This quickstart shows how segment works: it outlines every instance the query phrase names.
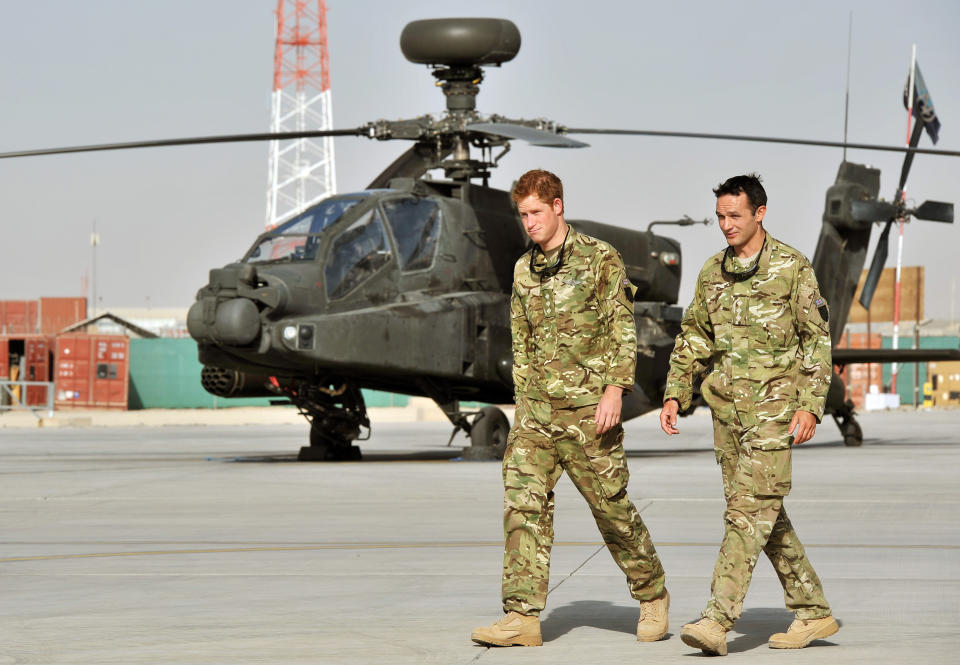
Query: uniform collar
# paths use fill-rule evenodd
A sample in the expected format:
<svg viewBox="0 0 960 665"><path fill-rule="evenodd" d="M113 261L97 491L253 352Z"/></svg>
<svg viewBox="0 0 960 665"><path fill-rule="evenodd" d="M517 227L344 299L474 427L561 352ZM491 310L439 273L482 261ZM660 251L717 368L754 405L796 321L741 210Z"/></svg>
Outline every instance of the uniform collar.
<svg viewBox="0 0 960 665"><path fill-rule="evenodd" d="M570 257L573 247L581 243L579 235L575 228L568 223L567 225L568 229L564 243L555 252L561 249L564 253L563 261L566 263ZM533 243L530 249L530 253L535 255L534 265L538 270L552 264L558 254L552 253L549 260L545 260L546 254L540 249L536 243ZM564 266L560 266L561 272Z"/></svg>
<svg viewBox="0 0 960 665"><path fill-rule="evenodd" d="M764 228L766 236L763 240L763 244L760 248L760 253L756 260L757 271L746 280L752 279L758 275L766 275L770 268L770 257L779 249L780 243ZM720 269L725 278L730 279L727 275L724 263L726 259L728 250L724 250L720 255Z"/></svg>
<svg viewBox="0 0 960 665"><path fill-rule="evenodd" d="M767 237L759 258L757 274L766 275L768 272L771 256L774 250L779 247L779 242L764 228Z"/></svg>

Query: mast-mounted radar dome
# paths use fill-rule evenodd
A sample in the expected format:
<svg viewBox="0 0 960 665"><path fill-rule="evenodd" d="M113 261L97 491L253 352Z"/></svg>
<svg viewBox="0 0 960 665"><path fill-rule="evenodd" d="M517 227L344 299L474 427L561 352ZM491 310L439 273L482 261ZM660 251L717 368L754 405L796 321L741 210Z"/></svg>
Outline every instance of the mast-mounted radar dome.
<svg viewBox="0 0 960 665"><path fill-rule="evenodd" d="M419 64L453 67L495 65L512 60L517 55L521 42L520 31L511 20L494 18L444 18L413 21L405 26L400 37L400 46L404 55L409 61Z"/></svg>

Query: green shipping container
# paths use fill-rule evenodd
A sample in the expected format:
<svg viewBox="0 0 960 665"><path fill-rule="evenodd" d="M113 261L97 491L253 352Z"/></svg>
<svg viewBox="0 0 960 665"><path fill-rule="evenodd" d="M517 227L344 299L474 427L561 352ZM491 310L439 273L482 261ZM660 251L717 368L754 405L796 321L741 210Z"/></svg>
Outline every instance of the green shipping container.
<svg viewBox="0 0 960 665"><path fill-rule="evenodd" d="M243 406L268 406L272 398L222 398L211 395L202 388L200 378L202 366L199 362L196 342L188 338L159 338L155 339L130 339L130 362L129 409L166 408L219 408ZM408 396L376 391L363 390L367 407L407 406Z"/></svg>
<svg viewBox="0 0 960 665"><path fill-rule="evenodd" d="M898 369L897 380L897 390L902 405L915 405L914 392L915 385L914 374L914 367L918 368L918 384L919 390L918 399L921 403L923 399L923 385L927 379L927 362L921 363L901 363ZM960 339L956 336L920 336L919 341L919 349L955 349L960 348ZM899 349L913 349L915 342L914 336L899 336ZM889 386L892 378L892 364L883 364L883 386ZM884 336L882 342L882 349L892 349L893 336Z"/></svg>

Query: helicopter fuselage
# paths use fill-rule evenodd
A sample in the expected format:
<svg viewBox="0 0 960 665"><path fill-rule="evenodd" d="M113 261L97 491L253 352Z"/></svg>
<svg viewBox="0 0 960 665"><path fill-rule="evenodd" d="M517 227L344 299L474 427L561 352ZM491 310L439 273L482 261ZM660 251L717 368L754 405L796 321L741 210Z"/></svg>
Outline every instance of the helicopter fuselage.
<svg viewBox="0 0 960 665"><path fill-rule="evenodd" d="M389 187L329 198L283 225L263 234L241 261L210 272L210 283L201 289L188 317L190 332L198 340L200 360L205 366L230 369L254 379L237 381L224 395L276 394L277 387L308 380L333 386L342 381L364 388L431 397L441 404L455 399L505 404L513 399L509 304L514 263L529 245L508 192L463 182L396 178ZM570 220L576 228L612 243L623 254L629 277L639 289L636 310L640 348L637 376L639 388L625 414L635 416L658 404L667 361L682 310L675 306L680 276L680 244L666 237L583 220Z"/></svg>

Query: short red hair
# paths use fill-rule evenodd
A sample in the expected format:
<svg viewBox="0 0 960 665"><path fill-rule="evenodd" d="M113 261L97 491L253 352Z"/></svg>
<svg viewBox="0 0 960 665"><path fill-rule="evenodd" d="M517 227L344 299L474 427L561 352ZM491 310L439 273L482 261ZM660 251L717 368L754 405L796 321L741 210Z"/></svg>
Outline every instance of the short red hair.
<svg viewBox="0 0 960 665"><path fill-rule="evenodd" d="M529 196L534 195L543 203L551 205L555 199L563 200L563 187L560 178L551 172L540 169L534 169L523 174L516 183L511 194L515 205Z"/></svg>

